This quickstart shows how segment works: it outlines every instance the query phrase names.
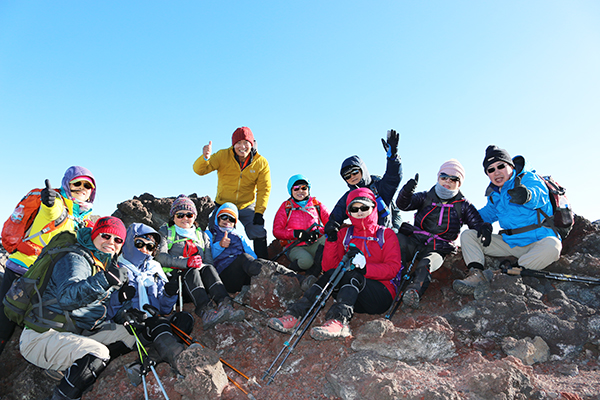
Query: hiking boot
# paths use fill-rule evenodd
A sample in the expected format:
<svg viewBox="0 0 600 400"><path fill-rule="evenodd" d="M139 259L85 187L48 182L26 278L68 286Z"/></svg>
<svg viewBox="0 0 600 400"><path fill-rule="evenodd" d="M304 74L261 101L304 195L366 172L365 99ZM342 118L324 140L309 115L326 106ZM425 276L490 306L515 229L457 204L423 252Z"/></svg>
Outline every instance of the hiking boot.
<svg viewBox="0 0 600 400"><path fill-rule="evenodd" d="M419 295L417 290L413 289L408 289L404 294L402 298L402 303L406 306L415 309L419 308L419 302L420 300Z"/></svg>
<svg viewBox="0 0 600 400"><path fill-rule="evenodd" d="M312 275L298 275L298 277L304 277L300 279L300 289L304 292L308 290L313 284L317 282L318 278L316 276Z"/></svg>
<svg viewBox="0 0 600 400"><path fill-rule="evenodd" d="M272 318L267 322L267 326L277 331L284 333L291 333L298 324L299 320L295 317L290 314L286 314L279 318Z"/></svg>
<svg viewBox="0 0 600 400"><path fill-rule="evenodd" d="M219 305L217 311L219 312L223 312L227 314L226 320L234 322L235 321L242 321L245 317L245 312L242 310L235 310L233 306L231 298L225 298Z"/></svg>
<svg viewBox="0 0 600 400"><path fill-rule="evenodd" d="M477 268L471 268L468 275L465 279L461 280L455 280L453 283L453 289L458 293L462 295L473 295L476 287L483 283L487 282L487 280L483 273L483 271Z"/></svg>
<svg viewBox="0 0 600 400"><path fill-rule="evenodd" d="M350 329L347 323L342 323L340 320L332 319L327 321L321 326L312 328L310 332L311 337L316 340L325 340L342 337L347 337L351 335Z"/></svg>
<svg viewBox="0 0 600 400"><path fill-rule="evenodd" d="M203 325L203 329L207 330L211 328L217 324L221 323L228 319L230 315L229 310L221 308L217 310L207 304L198 314L201 318Z"/></svg>

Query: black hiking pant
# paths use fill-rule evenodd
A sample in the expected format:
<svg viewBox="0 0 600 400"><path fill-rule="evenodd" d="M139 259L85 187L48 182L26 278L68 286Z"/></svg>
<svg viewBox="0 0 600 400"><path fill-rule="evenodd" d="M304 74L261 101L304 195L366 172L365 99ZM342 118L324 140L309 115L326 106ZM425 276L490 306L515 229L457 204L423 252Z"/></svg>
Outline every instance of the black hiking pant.
<svg viewBox="0 0 600 400"><path fill-rule="evenodd" d="M256 276L261 272L262 262L261 262L250 255L246 253L239 254L234 261L219 274L228 293L235 293L240 291L244 285L250 285L252 276Z"/></svg>

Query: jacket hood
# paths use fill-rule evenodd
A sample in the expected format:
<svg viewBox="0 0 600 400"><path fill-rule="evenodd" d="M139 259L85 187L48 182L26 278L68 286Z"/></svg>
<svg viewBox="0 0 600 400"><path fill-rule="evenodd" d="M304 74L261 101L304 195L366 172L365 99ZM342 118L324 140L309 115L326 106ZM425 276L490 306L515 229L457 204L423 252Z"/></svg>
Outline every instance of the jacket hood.
<svg viewBox="0 0 600 400"><path fill-rule="evenodd" d="M153 236L157 245L160 244L160 234L151 227L140 223L132 223L127 230L126 239L122 249L122 256L128 261L137 267L143 264L147 260L152 258L151 256L143 253L134 246L134 239L140 236L149 235Z"/></svg>
<svg viewBox="0 0 600 400"><path fill-rule="evenodd" d="M239 219L238 209L234 204L230 202L226 202L219 207L215 213L215 217L213 221L213 225L211 230L213 233L219 230L218 219L219 215L224 213L235 217L236 221L234 227L236 226Z"/></svg>
<svg viewBox="0 0 600 400"><path fill-rule="evenodd" d="M373 193L370 189L366 188L359 188L349 192L346 203L346 209L358 198L366 198L371 200L373 205L373 209L370 215L364 218L360 219L355 218L351 214L347 213L352 223L355 227L359 227L366 230L372 230L373 227L377 228L378 215L375 197Z"/></svg>
<svg viewBox="0 0 600 400"><path fill-rule="evenodd" d="M96 191L96 184L95 179L92 173L87 169L83 167L79 166L72 166L67 169L63 177L62 182L62 188L71 200L72 196L70 186L70 181L75 178L79 176L85 176L90 178L94 186L90 195L88 202L93 203L95 199Z"/></svg>
<svg viewBox="0 0 600 400"><path fill-rule="evenodd" d="M369 186L371 183L371 177L367 168L366 164L356 155L349 157L343 161L340 171L340 175L341 175L343 179L343 172L350 167L355 166L359 167L362 172L362 178L357 185L348 185L349 188L353 189L357 186L360 187Z"/></svg>

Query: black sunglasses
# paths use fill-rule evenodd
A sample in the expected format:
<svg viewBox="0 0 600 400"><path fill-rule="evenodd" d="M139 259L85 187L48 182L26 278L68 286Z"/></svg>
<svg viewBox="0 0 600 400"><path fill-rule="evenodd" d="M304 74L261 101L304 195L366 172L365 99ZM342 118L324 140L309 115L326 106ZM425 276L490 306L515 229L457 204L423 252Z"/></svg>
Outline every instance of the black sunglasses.
<svg viewBox="0 0 600 400"><path fill-rule="evenodd" d="M293 186L293 191L306 190L308 190L308 186L304 185L299 185L297 186Z"/></svg>
<svg viewBox="0 0 600 400"><path fill-rule="evenodd" d="M506 166L506 164L501 164L496 167L491 167L487 169L487 173L490 174L496 171L496 169L501 170L505 168Z"/></svg>
<svg viewBox="0 0 600 400"><path fill-rule="evenodd" d="M186 213L179 213L175 214L175 217L181 219L183 219L185 217L189 218L193 218L194 216L194 214L190 212Z"/></svg>
<svg viewBox="0 0 600 400"><path fill-rule="evenodd" d="M145 242L144 240L140 239L135 239L134 244L136 248L140 249L144 247L145 246L148 251L152 251L156 248L156 244L153 242Z"/></svg>
<svg viewBox="0 0 600 400"><path fill-rule="evenodd" d="M121 238L115 235L113 235L106 233L101 233L100 235L102 239L108 241L112 238L113 238L115 243L118 244L122 244L124 240Z"/></svg>
<svg viewBox="0 0 600 400"><path fill-rule="evenodd" d="M353 169L343 174L343 179L346 180L350 179L353 176L358 174L362 170L359 168L353 168Z"/></svg>
<svg viewBox="0 0 600 400"><path fill-rule="evenodd" d="M228 221L235 224L236 223L236 219L233 217L229 215L224 214L224 215L219 216L219 219L224 221Z"/></svg>
<svg viewBox="0 0 600 400"><path fill-rule="evenodd" d="M83 185L84 188L90 190L88 189L93 189L93 187L89 182L85 181L78 181L76 182L72 182L71 184L75 187L79 187Z"/></svg>
<svg viewBox="0 0 600 400"><path fill-rule="evenodd" d="M370 206L362 205L363 206L355 207L349 207L348 210L351 213L356 213L360 211L365 212L366 212L371 208Z"/></svg>
<svg viewBox="0 0 600 400"><path fill-rule="evenodd" d="M460 180L460 178L456 176L450 176L445 174L441 174L440 177L443 180L449 180L453 182L459 182Z"/></svg>

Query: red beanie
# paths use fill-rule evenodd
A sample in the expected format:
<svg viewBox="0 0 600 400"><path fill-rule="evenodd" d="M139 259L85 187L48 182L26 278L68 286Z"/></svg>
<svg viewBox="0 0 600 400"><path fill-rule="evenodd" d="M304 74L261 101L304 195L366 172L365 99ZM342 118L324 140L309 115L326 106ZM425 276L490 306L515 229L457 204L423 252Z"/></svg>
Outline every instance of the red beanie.
<svg viewBox="0 0 600 400"><path fill-rule="evenodd" d="M126 229L122 221L118 218L110 216L106 216L97 220L92 231L91 235L91 239L94 240L99 234L104 233L112 234L117 236L124 240L125 240L126 236Z"/></svg>
<svg viewBox="0 0 600 400"><path fill-rule="evenodd" d="M240 127L235 130L232 136L232 145L234 145L241 140L246 140L250 142L253 148L254 146L254 137L252 131L247 127Z"/></svg>

